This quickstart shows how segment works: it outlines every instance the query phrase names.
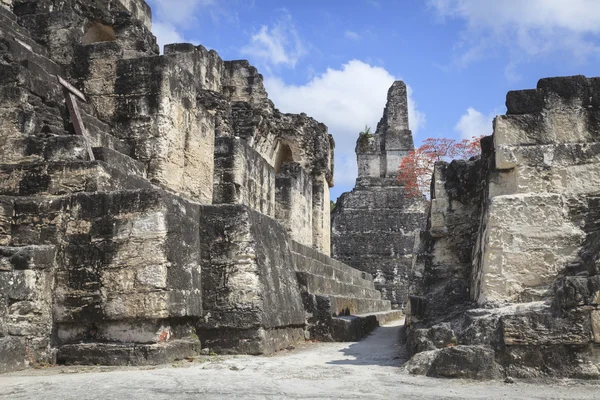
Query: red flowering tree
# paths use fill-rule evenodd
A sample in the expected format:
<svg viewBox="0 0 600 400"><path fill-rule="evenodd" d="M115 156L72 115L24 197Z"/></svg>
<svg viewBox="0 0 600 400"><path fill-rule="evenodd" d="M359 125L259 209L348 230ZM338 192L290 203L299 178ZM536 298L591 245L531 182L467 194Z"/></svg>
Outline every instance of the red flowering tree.
<svg viewBox="0 0 600 400"><path fill-rule="evenodd" d="M414 197L425 195L429 198L431 181L435 163L439 161L448 161L454 159L468 159L481 153L480 143L481 137L473 137L470 139L465 139L458 141L452 139L440 138L427 138L420 147L410 152L402 161L399 167L398 174L398 179L405 187L407 197Z"/></svg>

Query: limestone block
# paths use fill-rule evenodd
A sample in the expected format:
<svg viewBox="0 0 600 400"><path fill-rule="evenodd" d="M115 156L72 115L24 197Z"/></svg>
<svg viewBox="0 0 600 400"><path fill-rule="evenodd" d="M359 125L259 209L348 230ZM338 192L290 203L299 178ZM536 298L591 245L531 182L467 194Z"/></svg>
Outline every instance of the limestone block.
<svg viewBox="0 0 600 400"><path fill-rule="evenodd" d="M199 327L204 331L223 329L223 340L234 331L248 329L272 329L304 324L305 319L303 306L294 271L292 257L288 243L289 237L282 226L275 221L244 206L236 205L202 206L202 214L203 294L203 301L206 317Z"/></svg>
<svg viewBox="0 0 600 400"><path fill-rule="evenodd" d="M519 195L495 197L491 201L489 209L489 217L482 260L483 281L479 301L527 301L538 300L550 295L552 284L558 273L565 265L576 259L586 234L565 217L565 203L560 195L546 194L535 195Z"/></svg>
<svg viewBox="0 0 600 400"><path fill-rule="evenodd" d="M571 345L584 345L590 343L592 327L590 325L590 317L588 313L576 312L571 313L562 318L553 315L548 313L518 313L501 317L501 325L504 338L504 343L508 346Z"/></svg>
<svg viewBox="0 0 600 400"><path fill-rule="evenodd" d="M433 377L475 379L484 380L495 379L501 376L501 368L495 361L494 350L485 346L457 346L418 353L404 366L410 374L423 375Z"/></svg>
<svg viewBox="0 0 600 400"><path fill-rule="evenodd" d="M115 86L115 94L122 95L117 98L116 117L119 121L118 135L134 145L134 158L148 164L148 178L169 190L181 194L198 202L207 204L212 202L214 162L214 141L216 118L213 110L195 99L206 88L219 89L221 61L216 52L209 52L202 47L172 46L165 56L130 60L120 60L117 65L117 78ZM177 75L177 79L169 79L173 75Z"/></svg>
<svg viewBox="0 0 600 400"><path fill-rule="evenodd" d="M518 165L517 159L510 146L500 145L496 147L496 168L502 170L506 170L511 169Z"/></svg>
<svg viewBox="0 0 600 400"><path fill-rule="evenodd" d="M53 292L53 318L63 338L83 338L83 332L89 332L91 326L105 324L102 331L105 339L119 341L125 337L118 326L134 320L142 324L146 321L163 321L166 327L171 326L170 320L191 326L191 322L202 314L199 250L198 207L161 191L153 189L100 193L86 193L45 201L32 200L18 207L14 217L20 228L16 236L24 238L44 236L48 241L62 243ZM43 276L36 276L35 285L49 285L49 281ZM36 218L41 214L50 215L49 210L53 210L60 218ZM27 265L37 265L35 256ZM25 291L20 297L32 299ZM15 290L24 285L13 285ZM36 259L43 260L40 254Z"/></svg>
<svg viewBox="0 0 600 400"><path fill-rule="evenodd" d="M151 31L152 25L152 15L151 10L149 6L145 1L141 0L117 0L124 8L131 12L134 17L142 22L147 29Z"/></svg>
<svg viewBox="0 0 600 400"><path fill-rule="evenodd" d="M595 343L600 343L600 310L596 310L592 311L590 316L591 320L591 325L592 329L593 339Z"/></svg>
<svg viewBox="0 0 600 400"><path fill-rule="evenodd" d="M330 255L331 243L330 237L331 233L331 218L330 213L331 209L330 202L330 190L325 175L314 179L312 192L313 196L312 203L313 235L313 240L312 247L326 255Z"/></svg>
<svg viewBox="0 0 600 400"><path fill-rule="evenodd" d="M298 163L286 163L282 165L280 173L276 175L275 188L275 199L276 203L275 212L275 217L287 230L293 239L303 244L311 246L313 243L313 192L313 179Z"/></svg>
<svg viewBox="0 0 600 400"><path fill-rule="evenodd" d="M266 215L274 216L275 210L275 173L274 168L242 139L227 137L220 137L215 139L215 168L213 198L213 204L244 204Z"/></svg>
<svg viewBox="0 0 600 400"><path fill-rule="evenodd" d="M380 154L360 154L357 156L358 170L358 177L380 177L382 174L382 162Z"/></svg>

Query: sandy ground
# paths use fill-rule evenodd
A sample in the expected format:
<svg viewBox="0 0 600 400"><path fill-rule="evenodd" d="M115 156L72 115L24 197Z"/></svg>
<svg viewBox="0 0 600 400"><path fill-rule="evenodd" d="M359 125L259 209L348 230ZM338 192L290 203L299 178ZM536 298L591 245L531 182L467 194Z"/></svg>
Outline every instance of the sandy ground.
<svg viewBox="0 0 600 400"><path fill-rule="evenodd" d="M299 348L267 357L238 356L234 357L205 356L164 366L147 368L70 367L54 367L0 375L0 399L100 399L104 400L115 399L307 399L579 399L600 399L600 385L582 381L566 380L547 382L505 384L500 381L488 382L456 381L410 376L401 367L405 357L398 343L401 323L379 327L372 335L358 343L320 343L303 345Z"/></svg>

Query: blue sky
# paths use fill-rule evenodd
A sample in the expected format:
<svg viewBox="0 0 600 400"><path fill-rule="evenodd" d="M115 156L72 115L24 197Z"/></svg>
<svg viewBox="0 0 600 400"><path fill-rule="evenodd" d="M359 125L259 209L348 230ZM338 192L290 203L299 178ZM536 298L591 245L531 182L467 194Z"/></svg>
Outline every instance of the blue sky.
<svg viewBox="0 0 600 400"><path fill-rule="evenodd" d="M354 148L358 133L367 125L374 129L382 113L388 88L395 79L403 79L410 88L409 117L416 144L428 137L458 138L491 133L493 116L505 112L504 102L507 90L534 88L538 79L551 76L582 74L589 76L599 75L600 59L600 0L301 0L149 0L154 16L153 30L161 45L174 42L192 42L216 50L224 60L247 59L264 75L267 91L277 107L284 112L305 112L328 126L336 141L336 184L332 191L332 199L353 188L356 175Z"/></svg>

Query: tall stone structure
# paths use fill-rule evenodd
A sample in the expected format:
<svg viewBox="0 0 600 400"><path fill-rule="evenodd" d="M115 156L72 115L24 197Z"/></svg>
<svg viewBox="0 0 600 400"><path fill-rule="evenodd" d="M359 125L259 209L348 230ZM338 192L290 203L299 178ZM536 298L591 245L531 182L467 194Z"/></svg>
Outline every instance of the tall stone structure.
<svg viewBox="0 0 600 400"><path fill-rule="evenodd" d="M506 98L507 114L495 118L493 136L482 139L482 157L471 160L437 164L434 175L428 229L422 234L412 273L409 308L407 318L409 351L416 354L407 367L412 372L433 376L487 378L510 376L520 378L545 376L600 379L600 363L597 355L600 348L600 99L600 78L573 77L540 79L536 89L509 92Z"/></svg>
<svg viewBox="0 0 600 400"><path fill-rule="evenodd" d="M417 232L425 227L425 219L426 199L422 198L407 197L404 188L398 181L398 169L402 160L414 147L412 133L409 129L407 103L407 88L403 81L396 81L389 90L385 110L374 134L363 134L357 139L356 149L358 168L358 177L353 191L342 194L337 201L332 217L332 238L331 253L333 257L358 269L372 274L375 278L376 286L396 308L404 308L408 298L408 274L411 266L414 242Z"/></svg>
<svg viewBox="0 0 600 400"><path fill-rule="evenodd" d="M4 0L0 9L0 285L0 372L46 363L133 365L162 363L196 354L202 347L214 352L262 354L279 350L308 337L321 340L355 340L383 319L400 317L374 287L372 276L329 258L329 189L333 184L333 141L326 126L303 114L283 114L276 109L264 89L262 76L246 61L223 61L215 51L188 44L168 45L161 56L151 31L151 12L144 0Z"/></svg>

